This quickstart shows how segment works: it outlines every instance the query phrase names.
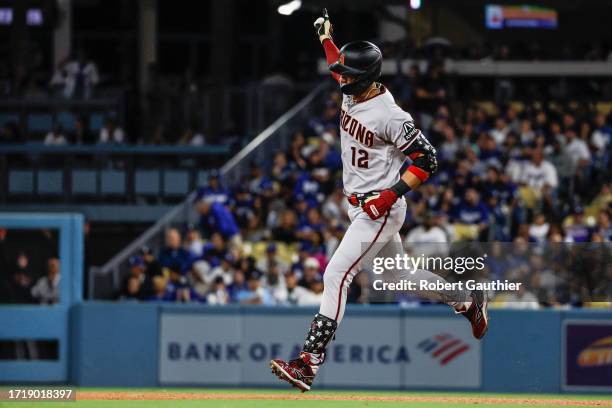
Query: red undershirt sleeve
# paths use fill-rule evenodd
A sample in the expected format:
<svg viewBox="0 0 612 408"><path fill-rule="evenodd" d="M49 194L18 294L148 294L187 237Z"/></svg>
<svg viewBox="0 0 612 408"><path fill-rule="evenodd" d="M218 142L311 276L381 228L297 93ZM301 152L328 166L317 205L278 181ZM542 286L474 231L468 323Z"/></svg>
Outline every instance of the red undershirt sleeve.
<svg viewBox="0 0 612 408"><path fill-rule="evenodd" d="M327 64L330 65L338 61L339 55L339 50L331 39L325 39L322 44L325 52ZM331 72L332 77L339 82L340 75L336 73Z"/></svg>

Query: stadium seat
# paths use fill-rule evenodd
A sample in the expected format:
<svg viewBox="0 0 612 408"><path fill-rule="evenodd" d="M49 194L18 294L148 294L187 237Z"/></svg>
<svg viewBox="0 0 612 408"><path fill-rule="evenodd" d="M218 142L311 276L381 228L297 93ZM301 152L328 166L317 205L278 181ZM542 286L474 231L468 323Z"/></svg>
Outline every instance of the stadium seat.
<svg viewBox="0 0 612 408"><path fill-rule="evenodd" d="M72 173L72 194L96 194L96 172L92 170L74 170Z"/></svg>
<svg viewBox="0 0 612 408"><path fill-rule="evenodd" d="M189 191L189 176L187 171L182 171L179 170L175 171L164 171L164 195L186 195Z"/></svg>
<svg viewBox="0 0 612 408"><path fill-rule="evenodd" d="M33 194L33 172L29 170L10 170L9 175L9 194Z"/></svg>
<svg viewBox="0 0 612 408"><path fill-rule="evenodd" d="M135 193L138 195L160 195L160 175L158 171L154 170L137 170L135 173Z"/></svg>
<svg viewBox="0 0 612 408"><path fill-rule="evenodd" d="M104 115L101 113L92 113L89 117L89 130L92 132L97 134L104 125Z"/></svg>
<svg viewBox="0 0 612 408"><path fill-rule="evenodd" d="M63 176L62 171L58 170L41 170L38 174L38 194L61 194L63 190Z"/></svg>
<svg viewBox="0 0 612 408"><path fill-rule="evenodd" d="M101 193L104 194L119 195L123 195L126 193L125 176L125 172L116 170L104 170L101 174Z"/></svg>
<svg viewBox="0 0 612 408"><path fill-rule="evenodd" d="M53 122L52 115L47 113L35 113L27 115L27 131L33 133L46 133L53 129Z"/></svg>
<svg viewBox="0 0 612 408"><path fill-rule="evenodd" d="M72 113L70 112L64 111L59 113L58 112L56 119L56 123L62 126L64 130L65 131L69 132L73 132L75 129L76 116Z"/></svg>
<svg viewBox="0 0 612 408"><path fill-rule="evenodd" d="M10 122L14 122L18 123L19 121L19 115L16 113L3 113L1 114L0 115L0 126L4 126L5 124Z"/></svg>

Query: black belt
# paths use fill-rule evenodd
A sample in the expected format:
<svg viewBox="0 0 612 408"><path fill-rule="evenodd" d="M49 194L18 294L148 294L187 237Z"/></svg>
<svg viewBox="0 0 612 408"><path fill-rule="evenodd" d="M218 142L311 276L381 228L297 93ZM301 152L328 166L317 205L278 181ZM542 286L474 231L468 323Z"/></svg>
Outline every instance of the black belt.
<svg viewBox="0 0 612 408"><path fill-rule="evenodd" d="M371 191L373 192L363 193L354 193L346 196L349 203L350 204L355 207L359 207L363 206L363 205L367 199L379 193L378 191Z"/></svg>

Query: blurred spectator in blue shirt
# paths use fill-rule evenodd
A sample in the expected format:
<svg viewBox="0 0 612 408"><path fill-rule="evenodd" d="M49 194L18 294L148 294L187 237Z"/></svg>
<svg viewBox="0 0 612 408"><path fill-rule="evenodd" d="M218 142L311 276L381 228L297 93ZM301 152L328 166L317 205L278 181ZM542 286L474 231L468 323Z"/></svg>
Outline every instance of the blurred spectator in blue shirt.
<svg viewBox="0 0 612 408"><path fill-rule="evenodd" d="M230 207L236 219L238 225L242 228L246 227L250 218L254 215L255 200L253 196L244 185L239 185L235 188L233 196L230 202Z"/></svg>
<svg viewBox="0 0 612 408"><path fill-rule="evenodd" d="M321 185L317 180L312 177L311 173L305 171L301 173L296 182L294 190L294 194L296 198L303 198L307 202L309 206L314 206L318 205L319 201L319 194L321 189Z"/></svg>
<svg viewBox="0 0 612 408"><path fill-rule="evenodd" d="M203 255L203 259L207 261L212 268L216 267L220 265L222 259L224 259L227 253L226 245L225 241L220 233L216 232L212 234L210 242L205 246Z"/></svg>
<svg viewBox="0 0 612 408"><path fill-rule="evenodd" d="M478 144L479 152L478 159L483 162L483 165L501 165L501 153L495 141L492 136L483 133L479 139Z"/></svg>
<svg viewBox="0 0 612 408"><path fill-rule="evenodd" d="M254 194L261 194L266 185L270 180L265 174L261 166L254 162L250 163L250 172L251 170L248 186L249 191Z"/></svg>
<svg viewBox="0 0 612 408"><path fill-rule="evenodd" d="M227 207L223 204L218 202L214 202L207 198L206 198L198 204L197 209L201 216L200 221L202 231L204 236L210 237L215 232L219 232L225 239L230 239L240 232L239 230L234 217Z"/></svg>
<svg viewBox="0 0 612 408"><path fill-rule="evenodd" d="M340 110L336 102L330 99L326 101L325 106L323 112L321 116L315 117L310 120L308 125L312 129L313 133L319 136L325 132L330 130L336 132L338 127Z"/></svg>
<svg viewBox="0 0 612 408"><path fill-rule="evenodd" d="M470 230L468 238L471 239L478 239L482 240L487 238L485 234L489 225L489 213L487 208L481 200L477 191L473 188L468 188L465 193L463 201L453 208L452 213L452 218L455 223L459 224L476 226L478 228Z"/></svg>
<svg viewBox="0 0 612 408"><path fill-rule="evenodd" d="M473 188L468 188L465 194L464 200L455 207L453 211L454 221L465 224L484 224L488 223L488 211L481 201L478 192Z"/></svg>
<svg viewBox="0 0 612 408"><path fill-rule="evenodd" d="M256 264L257 269L258 269L266 274L273 265L278 268L281 275L285 273L289 268L289 267L283 260L278 257L278 253L276 243L272 242L267 245L265 257L261 258Z"/></svg>
<svg viewBox="0 0 612 408"><path fill-rule="evenodd" d="M322 232L325 226L325 224L321 214L317 207L312 207L308 209L306 215L306 219L301 226L306 226L313 230L317 232Z"/></svg>
<svg viewBox="0 0 612 408"><path fill-rule="evenodd" d="M146 300L153 301L170 302L174 300L174 294L172 290L168 286L168 280L165 276L161 275L156 275L152 278L154 294Z"/></svg>
<svg viewBox="0 0 612 408"><path fill-rule="evenodd" d="M227 203L229 201L230 191L221 184L218 172L214 169L210 174L208 180L208 185L199 189L197 195L198 199L203 200L201 199L207 198L213 202Z"/></svg>
<svg viewBox="0 0 612 408"><path fill-rule="evenodd" d="M271 171L271 175L273 178L275 180L282 183L286 182L290 178L295 166L289 163L286 153L282 152L276 152L274 158Z"/></svg>
<svg viewBox="0 0 612 408"><path fill-rule="evenodd" d="M516 192L516 186L508 180L506 176L501 174L499 169L494 166L489 166L486 173L486 177L480 184L479 189L483 194L485 198L492 197L492 196L497 198L499 204L510 204L514 199Z"/></svg>
<svg viewBox="0 0 612 408"><path fill-rule="evenodd" d="M577 206L574 210L570 220L567 221L565 228L566 233L565 240L567 242L572 242L576 243L589 242L591 234L591 229L586 223L584 215L584 211L582 207Z"/></svg>
<svg viewBox="0 0 612 408"><path fill-rule="evenodd" d="M290 270L295 273L299 280L301 279L304 273L304 261L311 255L312 243L308 241L301 241L298 247L298 258L291 266Z"/></svg>
<svg viewBox="0 0 612 408"><path fill-rule="evenodd" d="M229 297L231 303L238 303L238 296L242 291L246 290L246 286L245 273L241 270L236 270L234 273L232 282L227 288L228 293Z"/></svg>
<svg viewBox="0 0 612 408"><path fill-rule="evenodd" d="M159 256L159 261L162 267L169 268L177 264L182 274L186 274L191 267L193 259L189 252L182 248L181 243L181 236L178 230L174 228L171 228L166 231L165 246Z"/></svg>
<svg viewBox="0 0 612 408"><path fill-rule="evenodd" d="M342 162L341 153L338 149L334 147L335 141L330 133L326 133L321 141L320 151L323 158L323 163L326 169L332 172L337 171L342 169Z"/></svg>
<svg viewBox="0 0 612 408"><path fill-rule="evenodd" d="M237 295L237 301L242 304L253 304L270 305L274 304L274 299L268 291L263 287L261 282L263 274L259 270L254 269L247 274L246 281L246 288L239 291Z"/></svg>
<svg viewBox="0 0 612 408"><path fill-rule="evenodd" d="M183 246L190 254L193 259L201 258L204 252L205 245L200 232L194 225L188 225Z"/></svg>
<svg viewBox="0 0 612 408"><path fill-rule="evenodd" d="M497 196L489 196L486 200L486 208L491 216L492 223L489 238L494 241L507 241L509 237L509 229L507 223L507 219L506 215L499 204L499 200Z"/></svg>

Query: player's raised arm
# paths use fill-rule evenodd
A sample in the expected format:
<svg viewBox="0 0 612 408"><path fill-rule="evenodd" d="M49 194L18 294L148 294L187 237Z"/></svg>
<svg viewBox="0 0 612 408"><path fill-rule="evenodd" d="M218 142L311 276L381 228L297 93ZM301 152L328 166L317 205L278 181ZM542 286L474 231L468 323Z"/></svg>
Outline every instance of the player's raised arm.
<svg viewBox="0 0 612 408"><path fill-rule="evenodd" d="M326 8L323 11L323 16L318 18L314 23L317 35L324 49L328 66L338 61L339 55L339 50L333 41L331 35L333 31ZM333 78L337 81L339 81L340 75L331 71Z"/></svg>

